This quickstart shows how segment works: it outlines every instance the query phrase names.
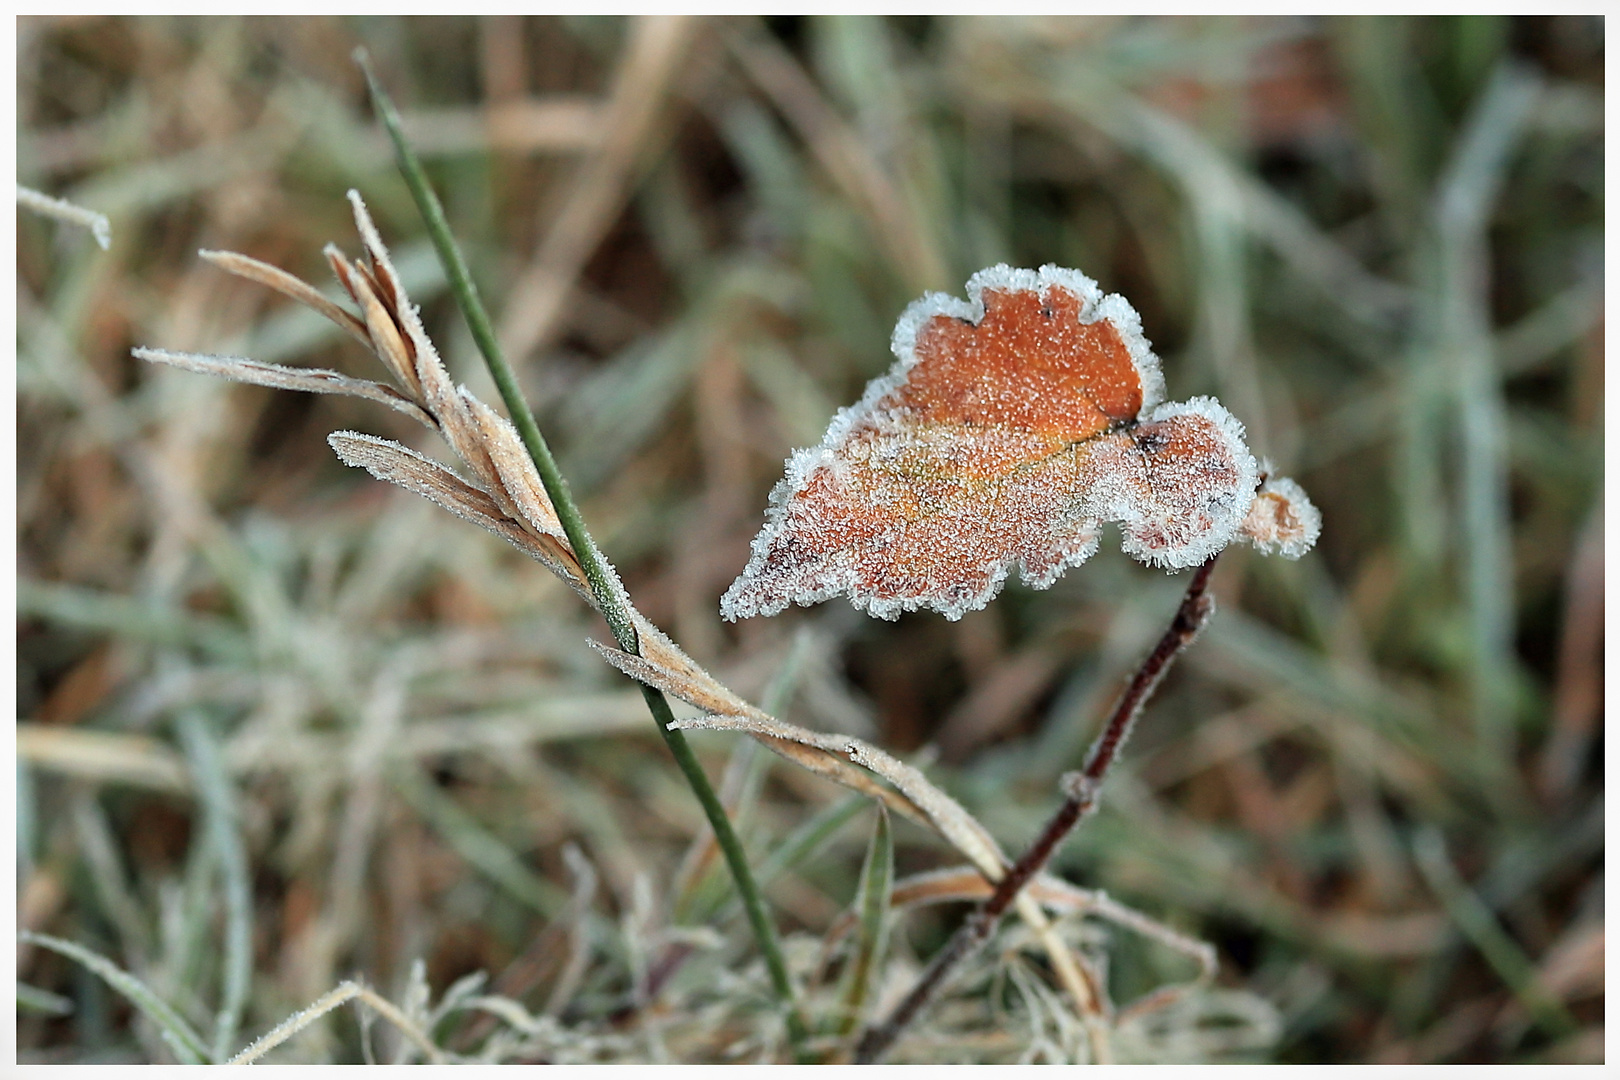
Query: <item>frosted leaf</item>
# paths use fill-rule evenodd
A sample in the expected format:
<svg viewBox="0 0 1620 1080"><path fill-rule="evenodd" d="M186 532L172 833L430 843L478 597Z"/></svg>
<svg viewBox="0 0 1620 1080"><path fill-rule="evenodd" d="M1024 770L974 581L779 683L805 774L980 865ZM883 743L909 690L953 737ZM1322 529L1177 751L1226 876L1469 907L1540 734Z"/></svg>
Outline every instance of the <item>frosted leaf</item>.
<svg viewBox="0 0 1620 1080"><path fill-rule="evenodd" d="M1257 464L1243 442L1243 426L1213 398L1199 397L1184 403L1166 403L1129 428L1082 444L1079 503L1094 520L1120 522L1123 550L1146 564L1174 569L1197 566L1219 551L1232 539L1248 512L1258 476Z"/></svg>
<svg viewBox="0 0 1620 1080"><path fill-rule="evenodd" d="M729 621L847 594L854 606L882 619L927 606L953 620L990 602L1015 567L1030 586L1043 589L1096 552L1104 523L1119 523L1124 551L1147 564L1173 569L1199 565L1232 541L1249 512L1258 474L1240 423L1212 398L1162 404L1163 376L1131 306L1076 271L1047 266L1035 271L993 266L969 279L966 300L933 293L912 304L900 318L891 344L898 362L869 386L859 403L836 414L820 446L795 452L775 490L748 564L720 602Z"/></svg>
<svg viewBox="0 0 1620 1080"><path fill-rule="evenodd" d="M1280 554L1286 558L1297 559L1310 549L1319 537L1321 526L1320 513L1299 485L1289 478L1268 476L1262 483L1240 528L1239 535L1265 554Z"/></svg>

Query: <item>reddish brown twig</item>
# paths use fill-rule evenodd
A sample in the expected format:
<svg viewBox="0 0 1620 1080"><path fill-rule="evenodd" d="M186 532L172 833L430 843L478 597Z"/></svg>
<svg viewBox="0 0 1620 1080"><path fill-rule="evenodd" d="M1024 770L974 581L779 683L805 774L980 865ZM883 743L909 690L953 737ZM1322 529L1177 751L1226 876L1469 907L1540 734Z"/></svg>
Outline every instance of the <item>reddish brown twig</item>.
<svg viewBox="0 0 1620 1080"><path fill-rule="evenodd" d="M1067 774L1061 779L1065 800L1024 855L1009 869L986 904L967 918L934 958L909 994L884 1021L867 1029L856 1048L857 1063L873 1063L884 1055L898 1037L933 998L949 973L983 945L1022 889L1042 871L1068 833L1096 807L1104 779L1146 703L1180 652L1192 642L1213 612L1213 601L1206 591L1216 558L1212 557L1197 568L1174 617L1152 652L1142 663L1089 752L1081 770Z"/></svg>

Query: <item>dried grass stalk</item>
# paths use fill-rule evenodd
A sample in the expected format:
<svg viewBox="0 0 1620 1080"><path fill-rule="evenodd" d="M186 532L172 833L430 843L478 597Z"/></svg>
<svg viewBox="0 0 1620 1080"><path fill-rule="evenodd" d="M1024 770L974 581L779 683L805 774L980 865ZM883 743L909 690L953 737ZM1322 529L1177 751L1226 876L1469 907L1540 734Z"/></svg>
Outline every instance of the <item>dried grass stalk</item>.
<svg viewBox="0 0 1620 1080"><path fill-rule="evenodd" d="M109 219L103 214L23 186L17 185L17 204L45 216L88 229L101 249L109 250L111 241L111 228Z"/></svg>

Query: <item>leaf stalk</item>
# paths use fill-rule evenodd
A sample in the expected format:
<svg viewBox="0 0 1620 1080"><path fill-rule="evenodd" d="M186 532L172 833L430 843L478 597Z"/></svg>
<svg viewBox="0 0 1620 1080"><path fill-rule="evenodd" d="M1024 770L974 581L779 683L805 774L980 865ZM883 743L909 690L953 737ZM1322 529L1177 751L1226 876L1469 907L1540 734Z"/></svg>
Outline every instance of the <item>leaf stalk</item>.
<svg viewBox="0 0 1620 1080"><path fill-rule="evenodd" d="M961 925L935 957L909 993L885 1020L867 1029L856 1048L856 1063L872 1063L880 1059L934 998L950 973L981 948L1026 885L1040 874L1068 834L1098 806L1102 784L1150 697L1181 652L1192 642L1213 613L1214 605L1206 590L1218 553L1198 567L1169 626L1137 671L1087 755L1081 770L1063 776L1061 783L1066 797L1027 852L1003 875L991 897Z"/></svg>

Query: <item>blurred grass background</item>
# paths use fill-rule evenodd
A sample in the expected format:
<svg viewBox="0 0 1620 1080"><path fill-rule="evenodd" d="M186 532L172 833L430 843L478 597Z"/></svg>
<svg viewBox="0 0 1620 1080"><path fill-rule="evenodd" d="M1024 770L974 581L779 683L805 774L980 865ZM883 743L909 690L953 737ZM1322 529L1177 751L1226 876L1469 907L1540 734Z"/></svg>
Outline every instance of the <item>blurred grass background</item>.
<svg viewBox="0 0 1620 1080"><path fill-rule="evenodd" d="M588 520L645 613L740 691L758 696L795 647L803 659L787 717L938 757L929 771L1016 852L1031 838L1110 700L1173 609L1181 583L1107 550L1045 593L1017 587L956 624L927 613L871 622L839 601L733 627L719 621L716 598L740 569L783 460L888 365L889 330L905 302L995 262L1073 265L1131 299L1164 362L1171 399L1213 392L1248 425L1252 447L1302 483L1325 513L1322 543L1298 564L1230 551L1216 574L1220 614L1158 696L1094 818L1060 855L1061 872L1218 947L1222 982L1271 1003L1276 1038L1244 1052L1289 1062L1603 1060L1602 536L1603 22L1598 18L696 20L650 26L610 17L428 19L26 18L18 21L18 181L110 215L111 252L59 224L18 212L18 921L109 955L203 1026L226 999L253 1036L356 972L397 996L419 957L435 995L468 972L511 973L570 916L592 936L574 1010L610 1010L637 969L632 924L667 942L676 869L701 820L631 688L584 646L604 630L544 571L478 530L338 464L323 437L348 426L431 448L399 417L356 401L271 392L137 364L136 343L367 372L332 326L197 261L198 247L239 250L324 284L323 243L355 248L344 189L362 190L454 375L494 400L348 57L363 42L400 105ZM97 979L58 955L19 945L18 1054L32 1061L169 1060L154 1030ZM869 828L863 817L766 890L786 929L820 934L850 901ZM761 853L842 794L771 763L743 820ZM1117 1001L1178 975L1162 950L1118 933L1106 949ZM360 1035L343 1018L292 1044L286 1059L360 1060ZM901 874L950 861L939 844L906 825L895 833ZM695 741L713 775L762 775L729 737ZM908 946L926 957L962 909L908 918ZM568 914L583 862L602 877L591 924ZM562 975L511 975L537 1006Z"/></svg>

